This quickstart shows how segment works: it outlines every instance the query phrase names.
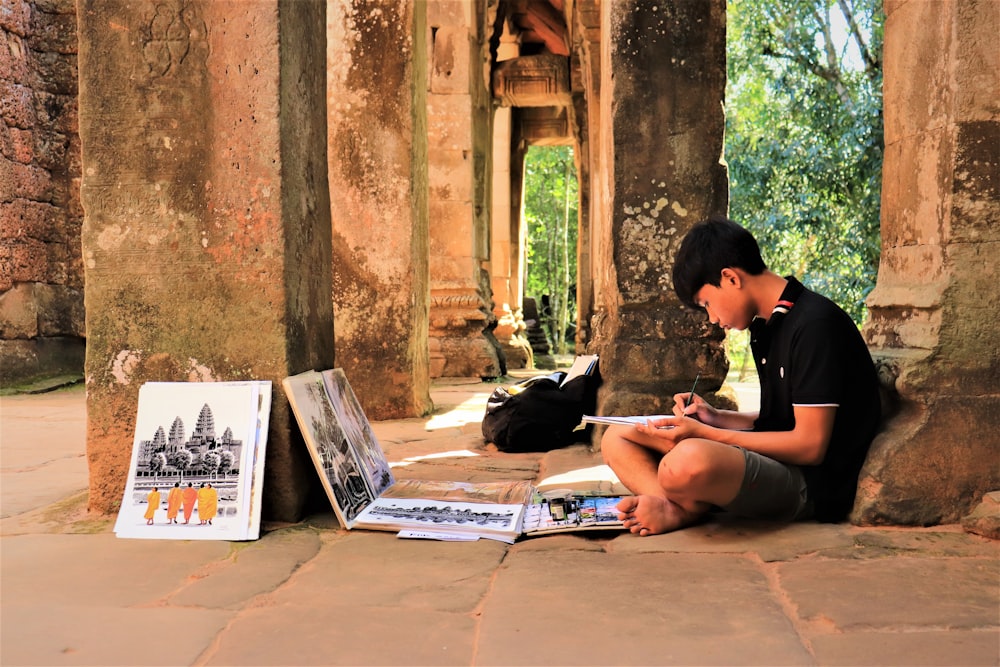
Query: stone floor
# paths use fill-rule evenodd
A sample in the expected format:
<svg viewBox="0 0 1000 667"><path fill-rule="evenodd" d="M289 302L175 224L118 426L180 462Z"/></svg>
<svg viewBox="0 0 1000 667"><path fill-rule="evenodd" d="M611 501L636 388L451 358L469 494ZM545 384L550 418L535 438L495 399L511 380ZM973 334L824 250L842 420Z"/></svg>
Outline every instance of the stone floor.
<svg viewBox="0 0 1000 667"><path fill-rule="evenodd" d="M617 533L536 537L510 545L493 541L458 543L404 540L387 533L340 530L331 511L318 514L296 525L267 525L261 540L245 543L116 539L110 518L86 514L85 405L82 387L0 399L0 665L37 665L1000 665L1000 544L949 526L926 528L872 528L806 523L790 526L720 520L668 535L643 538ZM502 455L483 444L478 428L491 384L457 381L437 383L432 391L437 411L430 418L373 423L373 429L400 477L466 480L528 479L541 481L566 473L607 481L607 469L582 445L544 455Z"/></svg>

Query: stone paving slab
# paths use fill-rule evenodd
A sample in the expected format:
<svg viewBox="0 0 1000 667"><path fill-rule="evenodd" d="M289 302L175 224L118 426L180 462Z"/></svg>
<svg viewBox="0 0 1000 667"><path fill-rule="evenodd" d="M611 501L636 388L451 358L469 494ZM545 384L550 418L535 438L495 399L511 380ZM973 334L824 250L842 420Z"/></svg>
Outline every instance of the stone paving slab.
<svg viewBox="0 0 1000 667"><path fill-rule="evenodd" d="M87 488L87 464L82 439L86 416L84 387L80 385L59 391L41 394L0 396L0 486L3 490L3 502L0 508L0 518L10 517L60 500L67 495L67 484L72 485L70 490L81 490Z"/></svg>
<svg viewBox="0 0 1000 667"><path fill-rule="evenodd" d="M2 538L2 547L2 590L5 628L16 620L7 615L8 604L20 600L36 604L84 604L88 601L98 605L129 607L156 603L181 587L191 574L206 564L227 558L234 547L231 543L210 541L134 540L119 539L110 533L94 535L26 535Z"/></svg>
<svg viewBox="0 0 1000 667"><path fill-rule="evenodd" d="M952 667L998 665L998 638L995 631L980 631L934 630L922 632L873 632L827 635L813 638L811 642L816 664L853 666L866 665L905 665L909 667Z"/></svg>
<svg viewBox="0 0 1000 667"><path fill-rule="evenodd" d="M217 643L194 664L231 666L282 665L309 666L342 665L347 666L370 665L474 665L474 647L476 639L476 622L468 614L424 610L417 613L410 609L391 606L373 607L361 600L343 600L331 599L319 607L283 606L254 608L245 613L221 634Z"/></svg>
<svg viewBox="0 0 1000 667"><path fill-rule="evenodd" d="M53 665L114 666L159 665L166 666L193 665L211 642L224 630L232 615L228 612L201 609L156 607L143 608L108 606L81 599L71 604L4 604L2 629L0 633L0 663L7 667L34 665L48 667Z"/></svg>
<svg viewBox="0 0 1000 667"><path fill-rule="evenodd" d="M493 592L484 608L477 665L638 665L671 664L691 665L742 664L797 665L810 662L810 657L781 608L771 597L768 581L754 561L737 555L695 554L624 554L593 550L566 551L566 541L580 537L565 537L548 549L534 548L522 551L516 545L498 573Z"/></svg>
<svg viewBox="0 0 1000 667"><path fill-rule="evenodd" d="M340 533L330 537L319 554L297 572L295 578L269 597L269 603L279 605L293 604L314 608L347 600L362 601L367 606L409 608L415 612L432 609L451 612L471 613L485 595L494 571L505 555L507 545L496 541L482 540L475 542L447 542L399 539L389 532L353 531L348 534Z"/></svg>
<svg viewBox="0 0 1000 667"><path fill-rule="evenodd" d="M290 579L298 568L314 559L322 546L322 539L317 531L306 529L290 529L275 532L268 539L236 544L226 559L208 562L191 576L189 584L168 597L169 604L189 607L240 609L259 595L270 592Z"/></svg>
<svg viewBox="0 0 1000 667"><path fill-rule="evenodd" d="M86 460L82 457L56 459L46 462L36 479L30 479L23 475L21 470L6 470L0 474L0 485L5 491L6 498L0 513L0 518L6 518L18 515L40 506L45 506L62 500L65 496L66 491L60 483L51 481L70 478L86 480L88 472ZM84 485L73 491L81 491L88 488Z"/></svg>
<svg viewBox="0 0 1000 667"><path fill-rule="evenodd" d="M83 432L82 393L67 398L69 410L28 400L7 415L33 414L42 423L56 424L30 446L4 426L3 465L15 484L0 487L5 512L24 488L52 488L61 499L53 504L34 496L0 522L0 665L21 665L767 665L1000 665L1000 544L948 525L931 528L865 528L807 523L788 525L736 521L724 516L670 535L641 538L615 531L533 537L509 545L494 541L455 543L401 540L388 533L341 530L331 510L292 524L265 524L261 540L243 543L118 539L112 533L113 518L86 515L85 475L48 464L51 445L83 460ZM401 478L483 480L553 478L558 482L613 484L597 455L581 445L546 454L503 455L477 436L488 384L461 383L434 390L438 410L428 419L373 423L377 436L393 434L387 448ZM17 447L18 465L8 467L7 446Z"/></svg>
<svg viewBox="0 0 1000 667"><path fill-rule="evenodd" d="M948 559L913 557L899 557L890 559L849 560L837 559L804 559L779 565L776 571L782 587L802 618L807 621L821 619L842 632L872 629L897 631L953 629L965 630L995 628L998 618L997 596L1000 583L1000 563L995 559Z"/></svg>
<svg viewBox="0 0 1000 667"><path fill-rule="evenodd" d="M680 531L633 540L630 535L624 535L614 543L614 550L630 553L681 552L694 553L754 553L765 562L790 559L802 555L833 548L851 548L854 543L849 528L843 525L808 523L785 524L734 520L720 516L718 519Z"/></svg>

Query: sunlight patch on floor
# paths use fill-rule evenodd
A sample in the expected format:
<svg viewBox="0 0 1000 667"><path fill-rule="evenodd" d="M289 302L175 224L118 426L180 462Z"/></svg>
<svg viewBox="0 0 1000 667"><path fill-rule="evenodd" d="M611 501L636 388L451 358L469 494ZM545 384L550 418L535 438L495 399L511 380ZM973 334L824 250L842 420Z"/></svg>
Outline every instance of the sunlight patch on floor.
<svg viewBox="0 0 1000 667"><path fill-rule="evenodd" d="M451 450L453 451L431 453L431 454L413 456L404 458L402 461L389 463L390 467L404 467L421 461L445 458L452 458L475 457L480 455L469 450Z"/></svg>
<svg viewBox="0 0 1000 667"><path fill-rule="evenodd" d="M473 396L444 413L433 415L427 422L425 426L426 430L437 430L447 428L460 427L470 423L481 422L485 412L485 407L489 394Z"/></svg>

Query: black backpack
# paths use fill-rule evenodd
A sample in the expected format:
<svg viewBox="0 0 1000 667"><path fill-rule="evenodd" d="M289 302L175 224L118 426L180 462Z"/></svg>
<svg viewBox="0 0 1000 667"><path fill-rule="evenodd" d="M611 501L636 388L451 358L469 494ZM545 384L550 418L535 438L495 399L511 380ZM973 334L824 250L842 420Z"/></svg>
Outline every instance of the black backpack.
<svg viewBox="0 0 1000 667"><path fill-rule="evenodd" d="M567 374L561 371L528 379L508 388L498 387L490 396L482 424L482 432L486 441L494 443L502 452L543 452L567 446L576 442L589 442L592 424L577 430L584 414L595 414L597 391L602 381L596 367L591 374L578 376L562 384Z"/></svg>

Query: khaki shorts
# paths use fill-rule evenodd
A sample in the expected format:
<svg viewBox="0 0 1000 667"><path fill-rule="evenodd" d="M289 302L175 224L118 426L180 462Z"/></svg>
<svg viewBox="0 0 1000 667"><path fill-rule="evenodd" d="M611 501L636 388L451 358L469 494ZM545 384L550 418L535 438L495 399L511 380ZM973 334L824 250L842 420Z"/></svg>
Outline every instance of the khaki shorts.
<svg viewBox="0 0 1000 667"><path fill-rule="evenodd" d="M722 509L738 516L785 521L793 521L811 518L813 511L812 503L809 499L804 475L799 467L785 464L757 453L739 448L743 452L745 461L745 473L741 488L735 499Z"/></svg>

